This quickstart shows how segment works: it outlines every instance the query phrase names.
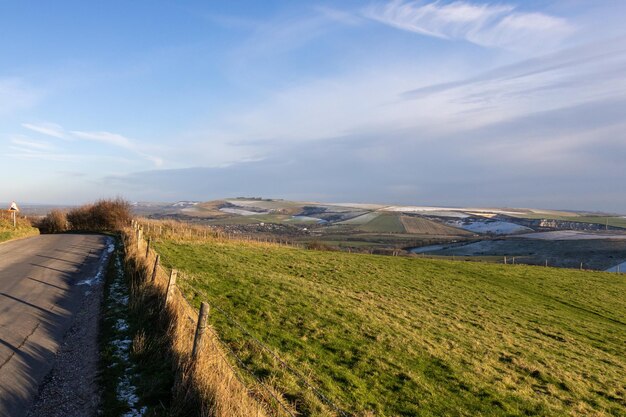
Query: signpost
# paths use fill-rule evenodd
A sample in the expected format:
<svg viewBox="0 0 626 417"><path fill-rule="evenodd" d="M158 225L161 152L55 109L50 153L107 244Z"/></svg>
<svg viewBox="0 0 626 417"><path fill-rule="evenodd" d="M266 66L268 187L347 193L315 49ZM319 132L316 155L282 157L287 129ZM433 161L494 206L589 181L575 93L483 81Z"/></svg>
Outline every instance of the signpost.
<svg viewBox="0 0 626 417"><path fill-rule="evenodd" d="M16 228L16 218L18 211L19 213L19 208L16 203L16 202L13 201L10 206L8 210L10 212L11 212L13 223L14 228Z"/></svg>

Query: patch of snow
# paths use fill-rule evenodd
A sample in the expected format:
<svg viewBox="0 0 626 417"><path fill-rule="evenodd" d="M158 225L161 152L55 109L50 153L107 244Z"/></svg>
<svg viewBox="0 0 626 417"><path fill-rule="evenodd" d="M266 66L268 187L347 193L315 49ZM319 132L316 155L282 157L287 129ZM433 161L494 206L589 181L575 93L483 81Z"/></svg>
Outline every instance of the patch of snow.
<svg viewBox="0 0 626 417"><path fill-rule="evenodd" d="M351 208L375 210L384 208L386 206L378 204L360 203L333 203L329 205L335 206Z"/></svg>
<svg viewBox="0 0 626 417"><path fill-rule="evenodd" d="M116 330L120 331L124 331L128 330L129 326L126 320L124 319L118 319L115 326Z"/></svg>
<svg viewBox="0 0 626 417"><path fill-rule="evenodd" d="M519 237L534 239L547 240L586 240L603 239L622 240L626 240L626 233L611 233L601 232L597 233L586 231L565 230L561 231L542 232L525 234Z"/></svg>
<svg viewBox="0 0 626 417"><path fill-rule="evenodd" d="M527 227L519 225L514 223L501 221L452 221L446 223L452 226L460 228L476 233L492 233L498 235L504 235L528 232L532 232L533 230Z"/></svg>
<svg viewBox="0 0 626 417"><path fill-rule="evenodd" d="M270 211L265 211L257 212L243 209L228 207L224 208L220 208L219 210L226 213L232 214L236 214L246 216L258 215L263 214L268 214L269 212Z"/></svg>
<svg viewBox="0 0 626 417"><path fill-rule="evenodd" d="M382 213L374 211L376 212L371 212L358 216L339 222L337 223L339 224L352 225L360 225L365 224L371 221L381 215L381 214Z"/></svg>
<svg viewBox="0 0 626 417"><path fill-rule="evenodd" d="M623 262L610 268L606 269L606 272L617 272L626 273L626 262Z"/></svg>
<svg viewBox="0 0 626 417"><path fill-rule="evenodd" d="M105 266L108 264L108 260L110 256L115 250L115 244L112 238L108 238L106 250L102 251L99 260L98 268L95 276L89 279L86 279L78 282L76 285L84 285L91 286L95 284L99 284L102 280L103 275Z"/></svg>
<svg viewBox="0 0 626 417"><path fill-rule="evenodd" d="M513 211L501 209L479 208L465 208L443 207L414 206L390 206L384 208L383 211L402 212L408 212L406 213L419 212L430 213L435 212L462 213L462 214L470 212L473 213L479 213L482 215L493 213L494 214L500 214L519 215L520 211Z"/></svg>
<svg viewBox="0 0 626 417"><path fill-rule="evenodd" d="M116 397L127 405L129 409L123 416L130 417L139 417L144 416L147 411L147 407L137 407L139 400L136 386L132 383L132 379L135 375L134 366L130 361L130 351L132 344L129 333L129 326L126 318L128 301L128 288L124 280L123 268L119 253L115 258L115 264L117 273L110 286L108 301L109 307L113 308L123 316L117 319L115 325L115 329L120 333L119 337L111 341L110 344L114 349L114 356L117 360L109 366L123 366L126 370L118 381L116 389Z"/></svg>
<svg viewBox="0 0 626 417"><path fill-rule="evenodd" d="M410 252L417 254L425 253L430 252L441 250L446 248L448 246L444 245L431 245L427 246L415 248L410 249Z"/></svg>
<svg viewBox="0 0 626 417"><path fill-rule="evenodd" d="M311 222L315 222L320 224L324 223L328 223L328 221L323 219L307 216L303 216L295 215L297 216L293 216L288 220L292 221Z"/></svg>
<svg viewBox="0 0 626 417"><path fill-rule="evenodd" d="M199 202L191 201L180 201L173 204L171 205L174 207L181 207L194 206L198 204L199 204Z"/></svg>

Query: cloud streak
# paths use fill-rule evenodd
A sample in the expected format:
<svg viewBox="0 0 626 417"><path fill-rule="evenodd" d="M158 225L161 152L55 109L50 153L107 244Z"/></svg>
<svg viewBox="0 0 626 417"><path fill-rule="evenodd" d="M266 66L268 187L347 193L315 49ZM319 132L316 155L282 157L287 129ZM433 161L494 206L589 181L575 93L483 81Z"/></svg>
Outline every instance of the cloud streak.
<svg viewBox="0 0 626 417"><path fill-rule="evenodd" d="M574 27L565 19L536 12L530 13L516 11L515 6L500 4L495 5L479 4L462 1L447 3L438 1L427 3L412 1L395 0L387 3L370 6L362 11L365 17L395 28L428 36L451 40L463 40L486 47L494 47L512 49L546 47L557 45L574 32Z"/></svg>
<svg viewBox="0 0 626 417"><path fill-rule="evenodd" d="M22 123L22 127L36 133L54 138L73 141L78 140L99 143L108 146L124 149L132 152L141 158L151 162L154 166L159 167L163 165L163 158L144 152L141 147L134 141L122 135L115 133L103 131L94 131L96 132L75 130L69 131L54 123ZM21 145L26 146L24 155L29 155L28 149L34 146L36 142L28 142L22 141ZM43 158L46 154L40 151L38 155ZM39 151L49 150L40 148Z"/></svg>
<svg viewBox="0 0 626 417"><path fill-rule="evenodd" d="M51 123L41 123L37 124L29 123L22 123L22 127L23 127L37 133L61 139L67 139L67 135L61 126Z"/></svg>

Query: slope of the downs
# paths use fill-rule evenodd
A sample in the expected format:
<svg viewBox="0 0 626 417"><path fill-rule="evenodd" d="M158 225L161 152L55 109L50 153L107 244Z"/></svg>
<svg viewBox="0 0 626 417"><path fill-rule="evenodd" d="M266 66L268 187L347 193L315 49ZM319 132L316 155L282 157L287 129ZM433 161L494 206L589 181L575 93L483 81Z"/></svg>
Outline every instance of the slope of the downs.
<svg viewBox="0 0 626 417"><path fill-rule="evenodd" d="M468 236L472 234L464 230L449 226L430 220L421 217L404 215L399 218L405 228L407 233L416 234L438 235L445 236Z"/></svg>
<svg viewBox="0 0 626 417"><path fill-rule="evenodd" d="M221 241L187 242L179 240L155 243L166 266L181 269L180 287L196 307L205 299L213 305L210 321L222 338L260 380L272 385L304 416L343 415L316 394L320 394L351 416L503 416L626 415L625 395L626 387L626 283L624 275L511 265L495 265L301 250L246 242ZM250 335L264 342L317 390L305 386L276 359L262 354ZM225 319L218 307L250 331L249 335Z"/></svg>

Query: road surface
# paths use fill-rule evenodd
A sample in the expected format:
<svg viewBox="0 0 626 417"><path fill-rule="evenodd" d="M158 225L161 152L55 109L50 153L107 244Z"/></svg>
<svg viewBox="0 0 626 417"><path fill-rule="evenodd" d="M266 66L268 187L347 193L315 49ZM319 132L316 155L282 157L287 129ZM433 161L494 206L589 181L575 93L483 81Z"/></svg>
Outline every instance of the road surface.
<svg viewBox="0 0 626 417"><path fill-rule="evenodd" d="M100 235L78 234L63 234L59 235L43 235L0 244L0 416L22 417L26 414L37 392L39 384L52 367L55 355L83 298L89 295L89 286L84 284L98 275L111 242L110 238Z"/></svg>

